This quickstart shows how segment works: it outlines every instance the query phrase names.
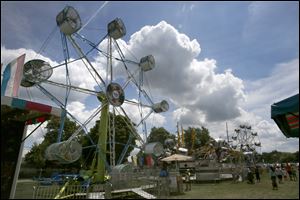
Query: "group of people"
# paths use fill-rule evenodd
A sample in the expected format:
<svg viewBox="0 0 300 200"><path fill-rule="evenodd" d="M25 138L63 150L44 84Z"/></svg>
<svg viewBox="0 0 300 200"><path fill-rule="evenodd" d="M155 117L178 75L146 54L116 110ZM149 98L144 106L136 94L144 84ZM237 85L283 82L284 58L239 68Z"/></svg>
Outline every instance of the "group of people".
<svg viewBox="0 0 300 200"><path fill-rule="evenodd" d="M277 181L278 178L278 183L281 184L283 183L283 178L286 182L287 181L289 176L290 181L295 181L297 180L296 169L293 167L292 167L290 163L288 163L284 166L277 165L276 167L272 166L270 166L270 175L272 183L273 190L278 190L278 186Z"/></svg>
<svg viewBox="0 0 300 200"><path fill-rule="evenodd" d="M254 181L254 175L255 173L256 182L259 183L260 181L260 175L259 168L257 165L253 171L253 169L249 167L248 169L247 176L247 181L248 179L247 183L252 184L256 183Z"/></svg>

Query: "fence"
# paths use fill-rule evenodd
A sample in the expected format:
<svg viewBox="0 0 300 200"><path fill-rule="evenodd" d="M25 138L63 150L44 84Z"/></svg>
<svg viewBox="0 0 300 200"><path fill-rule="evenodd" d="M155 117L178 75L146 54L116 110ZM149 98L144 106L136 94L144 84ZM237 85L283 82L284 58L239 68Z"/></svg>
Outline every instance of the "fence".
<svg viewBox="0 0 300 200"><path fill-rule="evenodd" d="M67 183L63 186L56 185L44 186L40 185L34 187L33 199L54 199L58 198L63 199L101 199L105 197L111 197L112 194L116 195L116 193L127 192L133 192L137 193L136 191L145 190L146 190L155 195L159 194L157 186L160 185L158 177L159 171L155 170L142 170L144 171L133 172L119 173L111 174L111 179L109 183L103 184L97 184L88 186L76 185L70 185Z"/></svg>

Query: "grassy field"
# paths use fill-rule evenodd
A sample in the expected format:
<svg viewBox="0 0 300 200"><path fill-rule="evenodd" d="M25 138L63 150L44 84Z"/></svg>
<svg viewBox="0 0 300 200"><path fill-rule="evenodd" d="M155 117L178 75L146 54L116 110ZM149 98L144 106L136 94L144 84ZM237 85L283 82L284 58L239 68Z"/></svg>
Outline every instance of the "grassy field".
<svg viewBox="0 0 300 200"><path fill-rule="evenodd" d="M249 184L245 183L247 182L237 183L233 183L230 181L225 181L220 183L212 184L193 184L191 191L186 192L182 195L171 196L172 199L299 199L299 181L286 181L282 184L278 184L279 188L278 190L272 190L271 181L267 174L264 174L261 179L261 183Z"/></svg>
<svg viewBox="0 0 300 200"><path fill-rule="evenodd" d="M205 184L192 184L192 190L183 194L179 195L173 195L168 198L175 199L299 199L299 181L286 181L282 184L279 184L279 190L272 190L271 181L265 172L262 176L260 183L252 184L247 184L246 182L238 183L233 183L230 181L226 181L214 184L205 183ZM34 182L30 181L22 181L17 184L17 188L15 198L32 198Z"/></svg>

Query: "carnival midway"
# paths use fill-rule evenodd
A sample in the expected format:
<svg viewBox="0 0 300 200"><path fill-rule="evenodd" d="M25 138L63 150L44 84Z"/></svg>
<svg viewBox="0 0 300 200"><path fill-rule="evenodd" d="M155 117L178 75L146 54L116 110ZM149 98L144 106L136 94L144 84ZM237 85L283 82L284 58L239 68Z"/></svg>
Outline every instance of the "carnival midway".
<svg viewBox="0 0 300 200"><path fill-rule="evenodd" d="M1 130L5 132L3 137L9 141L15 141L13 153L7 154L11 158L1 162L1 195L5 198L15 198L18 179L20 172L24 142L28 139L27 132L27 126L34 124L40 125L54 117L59 118L59 127L56 142L49 144L43 154L48 163L57 163L69 166L84 159L83 152L90 151L94 153L89 156L90 162L70 171L57 172L45 177L41 168L33 179L36 184L32 189L31 194L33 199L67 199L142 198L150 199L159 198L171 198L175 194L183 194L193 190L192 184L210 183L215 184L228 181L235 183L247 182L251 184L259 181L259 173L268 166L259 159L262 145L258 132L254 131L250 125L241 125L235 129L233 133L228 133L228 127L224 128L224 136L216 139L209 137L204 145L199 146L196 139L200 129L191 128L185 131L181 122L177 122L177 131L173 138L167 138L162 142L148 142L146 122L152 114L169 112L169 103L163 99L158 102L154 102L145 87L145 74L156 68L154 55L146 55L137 60L131 60L125 57L124 49L118 40L126 35L126 28L121 18L117 18L107 24L107 28L105 36L94 43L79 32L82 28L82 21L77 10L71 6L67 6L56 15L56 23L60 33L60 38L63 49L64 62L52 67L49 62L40 58L33 59L24 63L26 55L21 55L5 66L1 66L1 117L6 116L1 122ZM72 92L82 93L96 97L99 105L91 115L83 123L69 111L68 101ZM86 70L85 76L94 81L96 87L90 88L74 85L71 80L72 76L70 70L75 62L81 62ZM29 89L34 88L52 102L52 104L23 99L19 97L19 87ZM137 106L140 119L138 123L133 123L130 119L130 111L125 111L125 105ZM103 57L102 62L105 73L99 71L89 56L96 52ZM67 118L76 123L76 129L71 135L67 137L64 130L65 122ZM277 164L281 169L291 168L284 176L297 178L295 170L298 166L288 163L283 165ZM120 120L126 129L126 142L121 144L117 141ZM89 135L87 125L94 120L99 121L94 138ZM64 83L54 81L50 78L63 75L54 73L57 68L64 68ZM58 98L49 88L64 91L64 98ZM129 89L134 88L136 101L129 100ZM127 157L130 148L139 150L137 154ZM293 111L289 111L289 117L294 119ZM89 141L88 145L82 143L82 138ZM121 150L117 151L117 145L121 146ZM98 46L105 41L107 45ZM47 40L42 47L46 48ZM274 121L277 116L274 110ZM35 134L35 129L29 135ZM49 37L54 36L52 31ZM12 143L7 142L7 147Z"/></svg>

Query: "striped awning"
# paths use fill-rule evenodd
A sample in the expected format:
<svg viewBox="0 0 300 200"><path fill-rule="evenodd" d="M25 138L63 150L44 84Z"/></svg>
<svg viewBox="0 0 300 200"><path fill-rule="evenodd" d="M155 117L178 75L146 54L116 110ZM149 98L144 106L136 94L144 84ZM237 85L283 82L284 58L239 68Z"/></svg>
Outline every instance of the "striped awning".
<svg viewBox="0 0 300 200"><path fill-rule="evenodd" d="M299 128L299 112L292 114L287 114L286 117L288 124L291 130L295 130Z"/></svg>
<svg viewBox="0 0 300 200"><path fill-rule="evenodd" d="M286 137L299 137L299 94L293 96L276 103L274 103L271 107L271 117L276 123L279 128L283 133Z"/></svg>
<svg viewBox="0 0 300 200"><path fill-rule="evenodd" d="M1 105L7 105L11 107L16 108L27 110L32 110L53 115L60 117L61 115L61 109L59 108L48 105L35 102L17 98L13 97L3 96L1 96Z"/></svg>

